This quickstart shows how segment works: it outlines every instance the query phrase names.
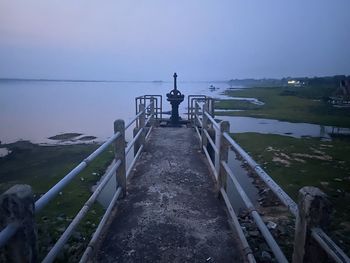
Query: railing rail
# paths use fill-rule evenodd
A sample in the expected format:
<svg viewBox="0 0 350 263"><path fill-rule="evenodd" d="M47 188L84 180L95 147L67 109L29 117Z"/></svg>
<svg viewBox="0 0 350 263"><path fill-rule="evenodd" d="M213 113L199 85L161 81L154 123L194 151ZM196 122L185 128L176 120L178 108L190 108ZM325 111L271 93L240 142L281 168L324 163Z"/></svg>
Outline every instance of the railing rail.
<svg viewBox="0 0 350 263"><path fill-rule="evenodd" d="M288 208L292 215L298 218L302 216L299 210L298 205L245 151L233 140L229 133L229 122L216 122L213 115L213 100L205 96L194 96L188 99L188 115L195 129L200 141L201 147L208 160L211 169L217 181L219 191L222 195L240 240L244 249L248 262L255 262L248 243L244 236L241 232L242 230L235 213L228 200L226 190L226 179L228 174L242 200L270 248L278 262L288 262L285 256L245 192L227 163L227 151L232 147L248 164L265 183L286 207ZM320 227L312 227L308 230L311 234L311 236L328 255L333 261L342 263L350 262L349 258L331 239ZM293 262L299 262L294 255L300 245L295 242L294 247ZM297 224L296 230L300 228ZM211 152L208 151L211 147Z"/></svg>
<svg viewBox="0 0 350 263"><path fill-rule="evenodd" d="M162 95L151 95L147 94L147 95L140 96L135 98L135 108L136 116L139 112L138 104L139 105L141 104L146 105L147 101L152 102L150 101L154 101L155 102L154 107L154 113L155 119L162 119L162 110L163 104L162 100ZM149 106L145 108L147 109L151 108Z"/></svg>
<svg viewBox="0 0 350 263"><path fill-rule="evenodd" d="M116 175L117 184L117 188L113 198L109 205L92 238L82 258L81 262L85 262L94 246L97 239L101 232L102 228L119 196L126 193L126 180L130 175L135 164L143 149L145 141L151 133L156 118L161 117L162 101L162 95L145 95L135 99L137 110L136 115L125 127L123 119L115 121L115 133L105 142L91 154L66 175L56 184L50 189L39 199L35 203L35 213L39 212L66 186L97 157L109 147L113 143L115 144L116 158L113 166L106 174L104 178L100 181L96 189L85 203L81 209L49 252L42 262L53 262L56 257L70 237L77 226L97 199L102 190L113 176ZM0 233L0 248L7 244L21 226L20 223L14 222L7 225ZM134 137L125 148L125 131L132 126L135 122ZM125 155L129 153L134 146L134 157L126 171L121 167L125 167Z"/></svg>

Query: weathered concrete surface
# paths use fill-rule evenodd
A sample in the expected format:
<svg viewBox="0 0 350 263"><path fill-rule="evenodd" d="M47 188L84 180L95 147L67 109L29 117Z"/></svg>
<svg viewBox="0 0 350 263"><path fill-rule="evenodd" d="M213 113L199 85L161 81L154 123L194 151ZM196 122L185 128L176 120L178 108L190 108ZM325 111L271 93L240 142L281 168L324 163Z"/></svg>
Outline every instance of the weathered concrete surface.
<svg viewBox="0 0 350 263"><path fill-rule="evenodd" d="M93 260L95 262L242 262L240 252L228 224L228 219L222 202L216 197L214 180L210 174L204 156L200 151L198 141L193 130L189 128L156 128L153 132L137 165L134 176L128 185L127 197L120 201L116 215L111 223L97 254Z"/></svg>
<svg viewBox="0 0 350 263"><path fill-rule="evenodd" d="M34 216L34 199L32 189L29 185L14 185L0 196L0 229L2 229L10 223L18 222L20 226L16 233L3 248L0 249L0 262L37 262L37 242L36 244L37 234Z"/></svg>

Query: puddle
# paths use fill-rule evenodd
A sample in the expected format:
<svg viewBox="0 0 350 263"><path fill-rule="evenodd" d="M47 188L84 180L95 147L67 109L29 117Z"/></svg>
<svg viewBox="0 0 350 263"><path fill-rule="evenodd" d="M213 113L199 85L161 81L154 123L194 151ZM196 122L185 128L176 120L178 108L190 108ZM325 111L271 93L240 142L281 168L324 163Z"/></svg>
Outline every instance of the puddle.
<svg viewBox="0 0 350 263"><path fill-rule="evenodd" d="M9 149L5 148L0 148L0 158L3 157L4 157L11 153L11 151Z"/></svg>

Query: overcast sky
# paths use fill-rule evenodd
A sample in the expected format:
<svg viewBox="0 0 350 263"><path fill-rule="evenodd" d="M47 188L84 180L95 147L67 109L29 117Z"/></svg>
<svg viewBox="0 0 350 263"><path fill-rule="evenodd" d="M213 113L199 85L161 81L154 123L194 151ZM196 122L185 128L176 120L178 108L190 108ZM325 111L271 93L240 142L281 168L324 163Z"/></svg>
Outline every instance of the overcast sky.
<svg viewBox="0 0 350 263"><path fill-rule="evenodd" d="M142 80L172 80L173 71L178 71L180 80L226 80L232 78L302 76L316 76L340 74L350 74L350 0L178 0L174 1L162 0L98 0L32 0L0 0L0 77L75 79Z"/></svg>

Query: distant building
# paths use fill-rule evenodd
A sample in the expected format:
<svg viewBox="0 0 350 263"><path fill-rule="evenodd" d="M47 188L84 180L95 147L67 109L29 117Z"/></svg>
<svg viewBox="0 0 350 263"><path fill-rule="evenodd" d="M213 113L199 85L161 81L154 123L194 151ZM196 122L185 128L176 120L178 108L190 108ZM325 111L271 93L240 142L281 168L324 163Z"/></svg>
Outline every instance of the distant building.
<svg viewBox="0 0 350 263"><path fill-rule="evenodd" d="M338 89L337 90L340 94L342 96L349 98L350 96L350 80L348 79L340 81L340 85Z"/></svg>
<svg viewBox="0 0 350 263"><path fill-rule="evenodd" d="M333 97L329 97L328 102L332 104L337 107L350 107L350 80L348 79L344 79L346 80L341 80L340 83L339 87L336 90Z"/></svg>
<svg viewBox="0 0 350 263"><path fill-rule="evenodd" d="M288 80L287 82L288 86L299 87L304 86L302 85L306 84L298 80Z"/></svg>

